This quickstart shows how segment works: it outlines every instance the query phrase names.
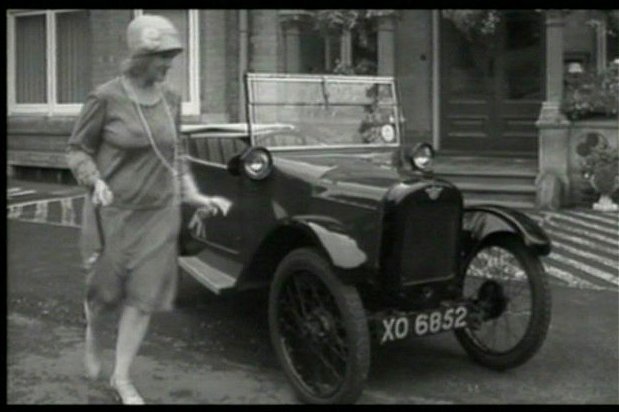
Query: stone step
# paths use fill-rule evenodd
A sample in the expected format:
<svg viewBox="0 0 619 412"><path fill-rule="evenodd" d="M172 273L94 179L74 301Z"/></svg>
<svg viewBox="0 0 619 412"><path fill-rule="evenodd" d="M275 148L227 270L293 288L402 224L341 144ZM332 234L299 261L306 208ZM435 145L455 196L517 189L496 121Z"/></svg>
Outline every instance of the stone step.
<svg viewBox="0 0 619 412"><path fill-rule="evenodd" d="M538 171L538 164L535 159L521 158L502 158L480 157L436 157L434 164L434 169L436 174L451 176L483 177L487 176L498 177L508 177L512 176L525 177L534 179L537 175Z"/></svg>
<svg viewBox="0 0 619 412"><path fill-rule="evenodd" d="M506 157L484 156L443 156L436 157L434 170L437 176L451 182L462 190L466 204L477 204L486 203L518 208L535 208L536 187L535 182L538 172L538 166L537 159L533 157Z"/></svg>
<svg viewBox="0 0 619 412"><path fill-rule="evenodd" d="M462 168L457 165L438 165L434 167L435 174L454 177L485 177L489 176L496 177L521 177L535 179L538 173L537 168L520 168L516 167L492 168Z"/></svg>
<svg viewBox="0 0 619 412"><path fill-rule="evenodd" d="M479 193L463 192L464 201L465 205L490 204L510 207L515 208L535 208L535 193L528 194L508 193Z"/></svg>
<svg viewBox="0 0 619 412"><path fill-rule="evenodd" d="M493 205L506 207L514 209L535 209L535 201L519 200L493 199L494 200L483 199L467 198L465 197L464 203L465 207L467 206L488 205Z"/></svg>
<svg viewBox="0 0 619 412"><path fill-rule="evenodd" d="M500 176L492 175L482 176L460 175L451 175L437 174L437 177L444 179L458 186L469 187L474 188L487 186L492 187L511 186L518 187L522 186L535 187L536 178L529 176L516 176L512 175Z"/></svg>
<svg viewBox="0 0 619 412"><path fill-rule="evenodd" d="M536 188L534 184L518 184L511 183L507 184L503 184L499 182L489 182L469 181L467 182L453 182L458 188L464 192L473 193L501 193L524 194L536 194Z"/></svg>

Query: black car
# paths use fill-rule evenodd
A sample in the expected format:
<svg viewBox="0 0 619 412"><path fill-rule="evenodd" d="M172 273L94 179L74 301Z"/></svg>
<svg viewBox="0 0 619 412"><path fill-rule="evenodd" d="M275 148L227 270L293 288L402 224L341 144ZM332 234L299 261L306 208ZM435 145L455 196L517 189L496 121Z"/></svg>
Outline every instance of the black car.
<svg viewBox="0 0 619 412"><path fill-rule="evenodd" d="M233 203L228 213L207 219L199 209L184 206L180 266L215 293L260 287L269 288L269 325L272 344L282 366L300 400L311 403L354 403L361 394L369 372L371 345L384 345L407 338L452 331L472 359L490 368L501 370L521 365L536 353L544 341L550 323L551 301L548 280L539 257L550 253L550 239L536 223L519 211L492 205L464 206L462 193L454 185L432 174L433 148L427 143L408 148L401 142L402 122L394 80L390 77L247 74L247 123L185 126L188 156L202 193L227 197Z"/></svg>

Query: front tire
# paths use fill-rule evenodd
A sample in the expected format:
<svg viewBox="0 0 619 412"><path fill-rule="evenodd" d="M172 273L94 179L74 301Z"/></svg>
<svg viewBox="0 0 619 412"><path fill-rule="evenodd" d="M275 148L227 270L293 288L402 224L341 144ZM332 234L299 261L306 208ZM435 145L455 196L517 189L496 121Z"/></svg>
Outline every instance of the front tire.
<svg viewBox="0 0 619 412"><path fill-rule="evenodd" d="M477 362L492 369L503 370L519 366L528 360L538 351L546 337L551 317L551 296L547 277L539 257L529 250L518 237L511 235L500 235L489 238L477 252L465 269L463 283L463 296L476 302L477 307L482 309L476 325L455 331L456 337L469 356Z"/></svg>
<svg viewBox="0 0 619 412"><path fill-rule="evenodd" d="M292 252L283 259L277 270L271 286L269 298L269 323L271 340L277 356L298 397L304 402L313 404L354 403L362 392L369 372L370 356L369 334L366 316L358 292L354 286L345 285L336 276L329 262L315 250L303 247Z"/></svg>

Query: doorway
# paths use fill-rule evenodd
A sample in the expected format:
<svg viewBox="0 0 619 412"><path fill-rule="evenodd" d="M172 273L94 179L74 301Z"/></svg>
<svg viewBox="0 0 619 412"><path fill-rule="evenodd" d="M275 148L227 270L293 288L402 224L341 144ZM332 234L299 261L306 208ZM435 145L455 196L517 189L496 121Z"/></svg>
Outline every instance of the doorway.
<svg viewBox="0 0 619 412"><path fill-rule="evenodd" d="M544 98L545 54L544 26L541 13L531 10L501 10L501 17L494 34L483 41L471 40L448 19L440 17L439 32L440 62L439 66L440 84L440 129L441 149L446 151L487 154L535 156L538 148L538 130L535 125Z"/></svg>

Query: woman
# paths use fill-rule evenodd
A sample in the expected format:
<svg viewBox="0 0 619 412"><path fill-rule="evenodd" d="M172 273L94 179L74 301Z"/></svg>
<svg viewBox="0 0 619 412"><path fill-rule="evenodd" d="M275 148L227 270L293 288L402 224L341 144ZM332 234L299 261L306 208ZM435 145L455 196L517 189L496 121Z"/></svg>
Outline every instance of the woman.
<svg viewBox="0 0 619 412"><path fill-rule="evenodd" d="M173 59L183 49L177 31L167 19L153 15L143 15L134 19L127 28L127 38L130 55L120 76L96 88L88 97L69 141L67 155L69 165L78 182L92 189L92 195L85 203L81 245L88 272L87 291L84 306L87 323L86 334L85 367L90 378L97 379L101 369L101 352L100 339L102 314L110 309L121 308L117 339L115 364L110 383L124 404L144 404L143 399L130 381L129 370L145 335L152 312L170 310L176 293L177 273L177 240L180 228L180 198L206 209L207 214L213 215L222 209L225 199L200 195L181 155L183 148L178 131L180 116L180 98L162 85Z"/></svg>

